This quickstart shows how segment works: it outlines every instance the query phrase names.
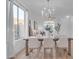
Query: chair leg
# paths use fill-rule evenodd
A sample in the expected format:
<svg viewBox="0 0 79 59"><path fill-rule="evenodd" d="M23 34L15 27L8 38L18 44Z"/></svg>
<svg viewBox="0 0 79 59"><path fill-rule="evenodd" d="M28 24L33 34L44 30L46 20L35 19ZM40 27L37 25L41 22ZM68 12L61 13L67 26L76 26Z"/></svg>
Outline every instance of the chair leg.
<svg viewBox="0 0 79 59"><path fill-rule="evenodd" d="M44 59L53 59L53 51L52 50L54 49L50 48L44 48ZM47 53L47 50L51 50L49 51Z"/></svg>

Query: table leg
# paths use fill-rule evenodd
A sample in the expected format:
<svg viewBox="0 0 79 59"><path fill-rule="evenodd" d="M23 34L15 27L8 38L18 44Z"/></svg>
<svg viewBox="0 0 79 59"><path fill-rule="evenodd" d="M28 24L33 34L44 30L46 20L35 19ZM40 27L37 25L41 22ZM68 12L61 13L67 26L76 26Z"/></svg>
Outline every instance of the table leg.
<svg viewBox="0 0 79 59"><path fill-rule="evenodd" d="M26 56L30 55L29 54L28 49L28 38L26 41Z"/></svg>
<svg viewBox="0 0 79 59"><path fill-rule="evenodd" d="M43 39L39 39L37 40L41 43L40 44L37 55L39 56L40 51L42 47L42 45Z"/></svg>
<svg viewBox="0 0 79 59"><path fill-rule="evenodd" d="M56 41L54 41L55 45L54 43L53 55L53 58L56 59Z"/></svg>
<svg viewBox="0 0 79 59"><path fill-rule="evenodd" d="M72 56L71 55L71 40L72 40L74 39L70 38L68 40L68 55Z"/></svg>
<svg viewBox="0 0 79 59"><path fill-rule="evenodd" d="M60 38L56 38L54 39L53 40L55 44L54 45L53 53L54 57L52 58L57 59L57 42L59 39Z"/></svg>

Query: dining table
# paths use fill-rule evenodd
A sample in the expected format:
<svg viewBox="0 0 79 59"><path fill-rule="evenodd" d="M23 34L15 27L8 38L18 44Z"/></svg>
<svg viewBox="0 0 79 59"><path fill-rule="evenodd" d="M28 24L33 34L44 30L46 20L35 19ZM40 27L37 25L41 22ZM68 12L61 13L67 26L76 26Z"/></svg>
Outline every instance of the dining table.
<svg viewBox="0 0 79 59"><path fill-rule="evenodd" d="M56 51L57 44L56 41L60 40L58 38L54 38L53 36L48 37L50 36L30 36L24 39L26 42L26 56L30 55L29 54L28 50L29 50L28 46L30 46L28 44L29 40L33 39L37 39L40 43L40 47L41 49L42 45L43 40L47 39L52 40L54 41L55 49L54 50ZM56 59L55 56L56 58L56 53L54 53L54 57L55 55L54 59Z"/></svg>
<svg viewBox="0 0 79 59"><path fill-rule="evenodd" d="M29 44L28 46L29 40L36 39L40 42L40 50L43 44L43 41L47 39L50 40L52 40L54 43L54 48L53 46L54 50L53 48L54 52L53 53L54 57L52 58L56 59L56 55L57 45L57 41L59 40L58 36L56 39L54 36L28 36L28 37L24 39L26 43L26 56L30 55L29 54ZM71 52L70 53L71 50L71 42L72 38L69 38L67 39L68 43L68 47L69 55Z"/></svg>

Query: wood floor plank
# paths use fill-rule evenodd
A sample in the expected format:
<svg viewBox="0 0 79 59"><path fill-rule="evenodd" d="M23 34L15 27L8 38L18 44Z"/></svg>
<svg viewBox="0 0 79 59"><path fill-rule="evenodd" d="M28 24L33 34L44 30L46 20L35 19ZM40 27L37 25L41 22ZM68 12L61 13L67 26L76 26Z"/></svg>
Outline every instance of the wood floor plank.
<svg viewBox="0 0 79 59"><path fill-rule="evenodd" d="M25 50L23 50L24 51L19 54L14 59L53 59L53 49L52 48L46 48L46 49L43 49L40 51L39 56L36 56L37 55L37 51L38 49L35 49L29 54L29 56L27 56L25 55ZM72 57L67 55L67 53L61 52L61 51L63 51L63 49L59 48L59 51L57 52L58 55L57 55L57 59L73 59L71 58ZM64 55L60 55L64 53ZM60 51L60 50L62 50ZM61 54L60 53L61 52ZM59 51L60 51L60 52Z"/></svg>

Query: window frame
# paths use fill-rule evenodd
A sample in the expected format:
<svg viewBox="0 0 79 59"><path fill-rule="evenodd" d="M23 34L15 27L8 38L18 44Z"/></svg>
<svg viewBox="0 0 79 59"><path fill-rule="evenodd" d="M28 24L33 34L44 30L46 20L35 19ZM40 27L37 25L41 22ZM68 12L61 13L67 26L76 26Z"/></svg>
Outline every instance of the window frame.
<svg viewBox="0 0 79 59"><path fill-rule="evenodd" d="M23 6L18 5L15 3L12 4L15 5L17 8L17 24L19 23L19 9L22 9L24 13L23 17L24 23L23 27L24 25L24 31L25 33L25 28L26 22L25 21L27 20L26 17L27 16L26 11L28 14L28 10L27 10L23 8L21 7ZM14 35L18 33L13 33L15 38L13 39L15 40L19 40L20 38L21 40L20 35L20 31L18 35L20 36L16 37L16 36ZM21 25L17 25L17 28L18 27ZM14 21L14 15L13 17L13 21ZM13 22L13 27L14 27L14 23ZM13 10L13 12L14 12L14 11ZM14 30L15 30L16 29L14 29ZM20 29L19 28L19 30L20 30ZM17 32L17 31L16 30L16 32Z"/></svg>

